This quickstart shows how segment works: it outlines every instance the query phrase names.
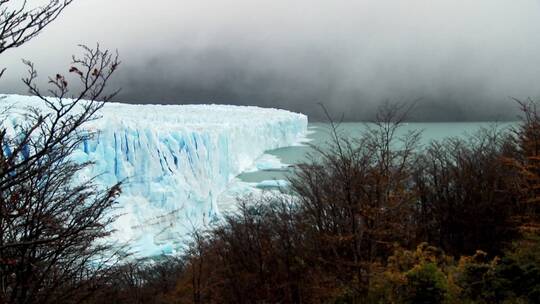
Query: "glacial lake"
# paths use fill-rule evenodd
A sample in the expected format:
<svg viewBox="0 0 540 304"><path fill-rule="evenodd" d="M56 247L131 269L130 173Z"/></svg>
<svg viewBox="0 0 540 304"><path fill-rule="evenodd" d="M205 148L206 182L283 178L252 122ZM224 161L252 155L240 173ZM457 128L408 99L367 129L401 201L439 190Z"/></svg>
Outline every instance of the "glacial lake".
<svg viewBox="0 0 540 304"><path fill-rule="evenodd" d="M451 137L466 137L476 132L482 128L490 128L495 127L501 130L507 130L518 124L515 122L442 122L440 123L405 123L398 131L398 136L405 134L412 130L421 130L422 134L420 142L421 145L426 145L435 140L441 140ZM314 152L312 148L307 144L266 151L267 154L277 157L284 164L293 165L308 161L308 154ZM256 171L240 174L238 177L241 181L251 183L259 183L264 181L281 180L285 179L290 170L284 169L264 169ZM308 128L307 143L318 146L324 145L331 139L330 130L330 125L327 123L309 123ZM368 124L355 122L348 122L339 124L339 132L344 135L354 137L360 136L367 128Z"/></svg>

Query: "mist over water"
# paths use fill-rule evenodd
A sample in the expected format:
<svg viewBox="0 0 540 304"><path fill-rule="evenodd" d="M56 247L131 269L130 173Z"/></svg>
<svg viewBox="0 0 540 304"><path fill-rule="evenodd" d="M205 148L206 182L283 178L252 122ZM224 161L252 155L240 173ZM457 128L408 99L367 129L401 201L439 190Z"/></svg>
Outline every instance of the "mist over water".
<svg viewBox="0 0 540 304"><path fill-rule="evenodd" d="M119 49L123 63L111 86L123 88L118 101L134 103L217 103L251 105L283 108L308 114L311 120L321 120L322 112L317 104L322 102L336 118L343 114L346 120L369 120L382 102L410 102L420 99L410 120L431 121L456 121L515 120L517 108L510 98L540 97L540 2L536 0L365 0L361 1L285 0L261 1L233 0L226 1L120 0L88 0L75 2L62 17L37 38L23 47L9 52L1 64L9 69L2 81L1 92L27 92L19 82L24 70L19 58L26 58L35 62L42 77L68 69L70 55L77 52L76 44L101 42L104 47Z"/></svg>

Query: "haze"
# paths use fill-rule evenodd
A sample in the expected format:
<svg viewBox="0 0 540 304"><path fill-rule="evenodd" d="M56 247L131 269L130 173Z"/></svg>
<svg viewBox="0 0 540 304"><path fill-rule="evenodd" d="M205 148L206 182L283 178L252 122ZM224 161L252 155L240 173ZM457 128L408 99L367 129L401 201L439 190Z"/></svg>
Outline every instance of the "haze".
<svg viewBox="0 0 540 304"><path fill-rule="evenodd" d="M372 0L356 1L334 0L261 1L235 0L220 1L136 0L79 0L37 38L24 46L4 54L2 65L8 68L0 91L6 93L27 93L19 79L25 74L20 58L33 60L43 77L68 69L71 54L79 52L76 45L82 43L92 45L98 41L105 47L119 50L123 63L111 86L123 88L118 101L134 103L217 103L251 105L282 108L307 113L314 121L322 117L317 103L324 103L334 116L344 115L347 120L370 119L381 101L410 102L421 98L411 119L424 121L481 120L510 120L516 118L515 104L509 98L540 97L540 1L530 0Z"/></svg>

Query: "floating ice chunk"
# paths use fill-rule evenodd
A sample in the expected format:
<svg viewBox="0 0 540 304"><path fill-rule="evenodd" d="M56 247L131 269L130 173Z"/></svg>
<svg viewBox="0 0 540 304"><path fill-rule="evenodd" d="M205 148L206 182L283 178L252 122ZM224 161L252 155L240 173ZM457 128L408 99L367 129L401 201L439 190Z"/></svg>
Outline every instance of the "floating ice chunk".
<svg viewBox="0 0 540 304"><path fill-rule="evenodd" d="M263 154L262 156L256 159L253 166L245 171L246 172L252 172L268 170L281 170L285 169L290 166L287 164L282 163L280 159L276 156L269 154Z"/></svg>
<svg viewBox="0 0 540 304"><path fill-rule="evenodd" d="M290 183L288 181L284 180L265 180L258 183L257 184L257 188L263 189L274 188L286 188L288 187Z"/></svg>

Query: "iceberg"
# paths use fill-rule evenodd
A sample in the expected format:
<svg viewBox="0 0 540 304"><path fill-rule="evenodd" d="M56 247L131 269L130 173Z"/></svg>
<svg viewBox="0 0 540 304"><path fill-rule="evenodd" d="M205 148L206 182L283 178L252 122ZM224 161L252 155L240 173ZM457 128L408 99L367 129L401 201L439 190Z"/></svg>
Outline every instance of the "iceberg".
<svg viewBox="0 0 540 304"><path fill-rule="evenodd" d="M285 180L265 180L256 184L256 187L263 189L272 188L281 188L283 189L289 187L289 182Z"/></svg>
<svg viewBox="0 0 540 304"><path fill-rule="evenodd" d="M116 103L107 103L99 113L100 118L87 124L86 128L98 131L97 136L82 145L73 157L79 161L91 161L96 164L84 171L86 177L97 177L97 182L107 186L123 181L119 212L120 216L114 225L117 231L114 237L121 241L132 243L138 257L170 252L182 244L187 233L200 226L208 224L220 217L218 205L220 195L225 192L237 175L253 167L256 160L269 150L297 144L307 133L307 117L302 114L277 109L248 106L216 105L139 105ZM43 103L36 97L13 95L0 95L2 105L20 108L28 106L41 107Z"/></svg>

